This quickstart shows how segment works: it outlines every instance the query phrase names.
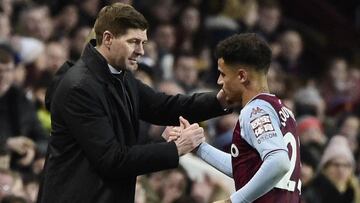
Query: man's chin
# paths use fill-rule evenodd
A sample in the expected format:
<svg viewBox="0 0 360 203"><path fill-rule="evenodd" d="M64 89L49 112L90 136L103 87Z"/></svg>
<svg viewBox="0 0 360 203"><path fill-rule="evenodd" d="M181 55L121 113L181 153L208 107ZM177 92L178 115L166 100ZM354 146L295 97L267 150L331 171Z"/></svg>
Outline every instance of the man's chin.
<svg viewBox="0 0 360 203"><path fill-rule="evenodd" d="M132 72L136 71L138 67L138 64L130 64L132 65L127 65L127 68L126 69Z"/></svg>

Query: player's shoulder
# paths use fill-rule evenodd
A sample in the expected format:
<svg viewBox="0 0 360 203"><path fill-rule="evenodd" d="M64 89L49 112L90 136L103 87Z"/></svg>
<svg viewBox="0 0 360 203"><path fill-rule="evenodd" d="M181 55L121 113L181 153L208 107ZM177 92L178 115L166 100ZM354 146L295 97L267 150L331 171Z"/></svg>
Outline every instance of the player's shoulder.
<svg viewBox="0 0 360 203"><path fill-rule="evenodd" d="M258 99L256 98L252 100L246 105L245 105L241 112L241 115L242 119L249 119L251 120L261 116L270 114L273 115L276 113L274 108L273 107L269 102L262 99Z"/></svg>

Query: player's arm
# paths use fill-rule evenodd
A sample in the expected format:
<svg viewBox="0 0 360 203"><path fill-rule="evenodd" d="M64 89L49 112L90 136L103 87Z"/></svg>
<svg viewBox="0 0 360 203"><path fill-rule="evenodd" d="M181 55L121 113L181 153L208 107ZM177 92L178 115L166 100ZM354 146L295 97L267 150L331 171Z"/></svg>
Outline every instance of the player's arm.
<svg viewBox="0 0 360 203"><path fill-rule="evenodd" d="M246 185L230 196L232 202L252 202L271 190L281 179L286 174L290 167L290 161L288 155L287 148L283 140L283 136L280 127L280 121L274 109L267 103L262 101L261 107L264 111L252 119L249 113L245 114L242 125L244 129L244 139L257 150L260 155L263 162L260 168ZM259 130L259 127L264 127L266 124L266 128Z"/></svg>
<svg viewBox="0 0 360 203"><path fill-rule="evenodd" d="M203 143L199 145L198 149L196 151L197 156L198 156L206 162L214 167L226 175L232 178L232 170L231 155L227 153L223 152L208 144L204 142ZM191 125L190 124L185 118L181 117L179 119L180 126L176 127L174 127L168 126L165 130L162 135L163 138L168 142L175 140L176 140L180 137L179 133L182 129L186 128Z"/></svg>
<svg viewBox="0 0 360 203"><path fill-rule="evenodd" d="M232 170L231 155L227 153L223 152L208 144L204 142L198 147L198 149L196 153L200 158L220 171L226 175L232 178L233 177Z"/></svg>
<svg viewBox="0 0 360 203"><path fill-rule="evenodd" d="M245 203L252 202L268 192L277 184L286 173L289 169L289 163L290 163L287 152L281 150L272 152L268 155L259 169L250 181L246 185L236 192L232 194L230 198L233 203Z"/></svg>

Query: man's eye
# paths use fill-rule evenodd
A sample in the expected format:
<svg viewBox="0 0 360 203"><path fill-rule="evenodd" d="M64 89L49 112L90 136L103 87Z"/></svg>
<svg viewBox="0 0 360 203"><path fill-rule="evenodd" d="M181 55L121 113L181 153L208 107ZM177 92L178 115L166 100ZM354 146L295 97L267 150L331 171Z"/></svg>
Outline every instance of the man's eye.
<svg viewBox="0 0 360 203"><path fill-rule="evenodd" d="M138 40L134 39L130 39L132 40L128 40L129 43L134 44L138 43Z"/></svg>

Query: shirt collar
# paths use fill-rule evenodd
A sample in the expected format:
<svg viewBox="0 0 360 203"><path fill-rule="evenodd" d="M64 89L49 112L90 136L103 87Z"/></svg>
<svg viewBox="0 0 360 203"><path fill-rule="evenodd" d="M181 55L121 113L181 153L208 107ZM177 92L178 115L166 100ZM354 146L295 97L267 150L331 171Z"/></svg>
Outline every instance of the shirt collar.
<svg viewBox="0 0 360 203"><path fill-rule="evenodd" d="M256 95L248 101L246 105L244 107L254 100L254 99L260 95L274 96L276 95L270 93L266 93L262 92L264 93L260 93Z"/></svg>
<svg viewBox="0 0 360 203"><path fill-rule="evenodd" d="M109 69L112 74L121 74L122 72L123 71L119 71L109 64L108 65Z"/></svg>

